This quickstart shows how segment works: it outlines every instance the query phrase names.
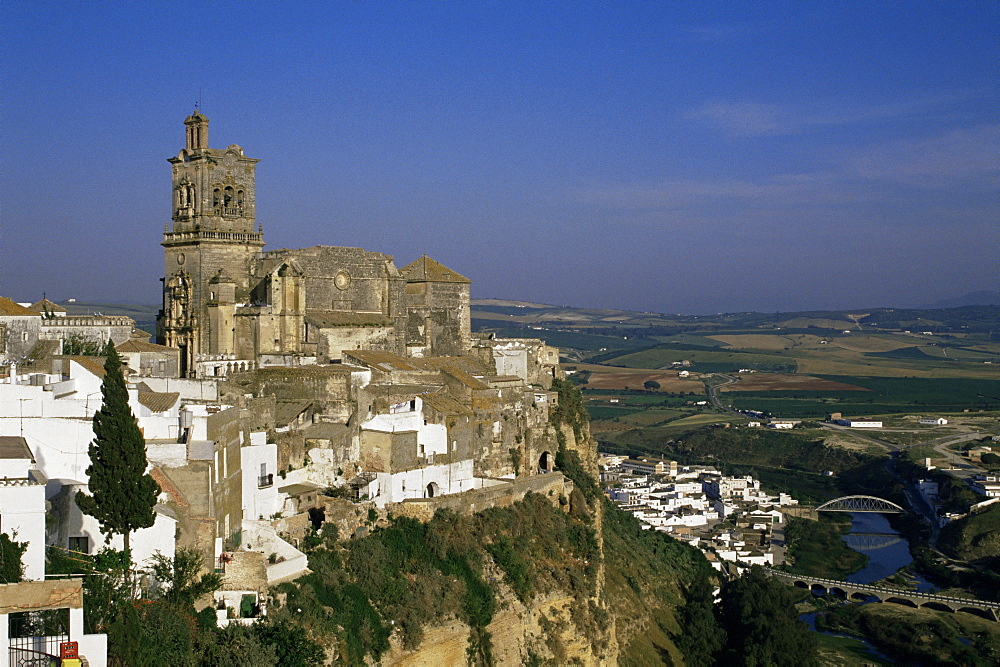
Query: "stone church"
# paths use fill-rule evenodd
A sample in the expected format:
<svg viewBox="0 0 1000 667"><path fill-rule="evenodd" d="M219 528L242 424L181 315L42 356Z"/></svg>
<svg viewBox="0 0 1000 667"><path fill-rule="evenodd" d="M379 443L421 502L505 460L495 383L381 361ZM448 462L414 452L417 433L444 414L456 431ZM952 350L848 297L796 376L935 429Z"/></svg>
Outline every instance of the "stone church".
<svg viewBox="0 0 1000 667"><path fill-rule="evenodd" d="M172 218L164 232L165 264L162 307L157 324L158 343L181 349L181 376L193 376L198 363L206 359L246 359L253 365L324 363L341 360L344 351L361 349L386 351L402 356L458 356L470 353L470 280L426 256L398 269L391 256L356 248L328 246L264 251L263 227L255 217L255 170L258 160L247 156L238 144L221 149L209 148L209 119L197 110L185 120L186 146L172 159Z"/></svg>

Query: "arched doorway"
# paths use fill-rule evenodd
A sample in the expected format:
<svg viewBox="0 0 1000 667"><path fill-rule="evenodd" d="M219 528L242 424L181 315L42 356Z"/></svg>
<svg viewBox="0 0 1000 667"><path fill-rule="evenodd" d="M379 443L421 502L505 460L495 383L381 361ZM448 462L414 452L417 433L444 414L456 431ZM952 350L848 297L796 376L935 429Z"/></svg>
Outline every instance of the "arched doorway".
<svg viewBox="0 0 1000 667"><path fill-rule="evenodd" d="M539 472L546 473L552 471L553 461L552 456L549 452L543 451L539 458L538 463Z"/></svg>
<svg viewBox="0 0 1000 667"><path fill-rule="evenodd" d="M439 487L436 483L432 482L427 485L426 490L426 498L432 498L436 497L439 493Z"/></svg>

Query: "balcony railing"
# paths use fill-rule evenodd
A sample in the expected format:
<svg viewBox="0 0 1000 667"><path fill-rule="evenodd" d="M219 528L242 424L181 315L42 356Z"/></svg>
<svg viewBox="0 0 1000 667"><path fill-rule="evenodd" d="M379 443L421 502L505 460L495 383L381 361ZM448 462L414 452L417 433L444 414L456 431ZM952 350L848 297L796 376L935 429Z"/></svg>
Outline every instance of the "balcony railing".
<svg viewBox="0 0 1000 667"><path fill-rule="evenodd" d="M189 230L191 231L167 232L164 233L164 243L172 243L187 242L206 239L211 240L215 240L234 241L252 243L259 243L263 244L263 233L228 232L201 230Z"/></svg>
<svg viewBox="0 0 1000 667"><path fill-rule="evenodd" d="M273 474L269 474L258 477L258 488L265 488L269 487L273 485Z"/></svg>

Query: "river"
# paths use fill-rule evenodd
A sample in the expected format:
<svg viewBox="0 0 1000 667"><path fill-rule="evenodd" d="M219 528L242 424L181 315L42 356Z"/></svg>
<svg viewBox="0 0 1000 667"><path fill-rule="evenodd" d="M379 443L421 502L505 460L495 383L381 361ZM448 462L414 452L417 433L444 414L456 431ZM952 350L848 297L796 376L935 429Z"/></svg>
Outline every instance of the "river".
<svg viewBox="0 0 1000 667"><path fill-rule="evenodd" d="M874 513L852 513L852 523L850 531L842 537L848 547L868 557L868 563L864 568L846 577L847 582L853 583L872 584L892 575L912 562L908 541L892 528L886 515ZM861 643L872 656L886 662L892 662L864 638L838 633L825 633L836 636L854 639ZM917 590L925 592L936 590L934 586L918 575L909 573L907 577L916 582ZM800 619L804 621L816 632L815 623L816 612L801 614Z"/></svg>
<svg viewBox="0 0 1000 667"><path fill-rule="evenodd" d="M849 533L842 538L848 547L868 557L869 561L864 568L846 577L847 582L856 583L871 584L892 575L902 568L912 563L908 541L892 528L885 515L874 513L852 513L852 525ZM910 574L910 578L915 579L918 591L927 592L935 590L934 586L921 577Z"/></svg>

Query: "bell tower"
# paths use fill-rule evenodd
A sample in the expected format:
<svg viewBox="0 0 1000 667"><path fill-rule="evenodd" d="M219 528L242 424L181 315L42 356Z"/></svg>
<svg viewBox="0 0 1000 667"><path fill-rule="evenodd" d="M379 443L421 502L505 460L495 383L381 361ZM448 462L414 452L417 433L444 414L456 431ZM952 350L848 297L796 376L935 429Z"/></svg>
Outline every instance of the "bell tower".
<svg viewBox="0 0 1000 667"><path fill-rule="evenodd" d="M232 332L211 332L209 327L218 326L219 318L208 318L208 304L216 300L210 281L222 272L231 279L235 287L233 298L236 304L247 303L252 286L251 279L258 255L264 244L262 227L255 219L255 168L259 160L245 156L243 149L235 144L223 149L210 149L208 141L209 119L196 108L185 120L185 147L174 157L168 159L172 168L172 216L164 231L165 267L163 283L163 307L158 317L157 338L159 343L182 349L182 375L192 375L198 355L211 353L209 341L215 339L231 339Z"/></svg>

